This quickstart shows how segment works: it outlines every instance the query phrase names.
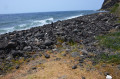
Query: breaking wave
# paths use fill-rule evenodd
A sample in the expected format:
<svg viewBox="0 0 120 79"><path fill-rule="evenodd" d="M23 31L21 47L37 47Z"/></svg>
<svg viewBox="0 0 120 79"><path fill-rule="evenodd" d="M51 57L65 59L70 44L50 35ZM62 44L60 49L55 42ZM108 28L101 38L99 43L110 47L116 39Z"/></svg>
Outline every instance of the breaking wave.
<svg viewBox="0 0 120 79"><path fill-rule="evenodd" d="M17 25L9 28L0 28L0 34L8 33L9 32L23 30L30 29L32 27L41 26L45 24L49 24L54 21L54 18L47 18L49 19L38 20L32 21L28 23L24 24Z"/></svg>

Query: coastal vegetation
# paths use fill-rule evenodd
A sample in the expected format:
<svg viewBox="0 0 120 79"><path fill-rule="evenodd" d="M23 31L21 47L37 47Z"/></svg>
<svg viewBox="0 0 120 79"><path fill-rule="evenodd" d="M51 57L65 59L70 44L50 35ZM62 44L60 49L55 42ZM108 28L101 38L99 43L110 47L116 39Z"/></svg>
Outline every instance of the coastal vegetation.
<svg viewBox="0 0 120 79"><path fill-rule="evenodd" d="M99 44L102 46L113 49L115 51L120 51L120 31L116 31L118 32L107 33L109 34L97 36L96 39L99 40Z"/></svg>
<svg viewBox="0 0 120 79"><path fill-rule="evenodd" d="M120 3L116 3L110 10L110 12L115 14L116 16L120 17Z"/></svg>

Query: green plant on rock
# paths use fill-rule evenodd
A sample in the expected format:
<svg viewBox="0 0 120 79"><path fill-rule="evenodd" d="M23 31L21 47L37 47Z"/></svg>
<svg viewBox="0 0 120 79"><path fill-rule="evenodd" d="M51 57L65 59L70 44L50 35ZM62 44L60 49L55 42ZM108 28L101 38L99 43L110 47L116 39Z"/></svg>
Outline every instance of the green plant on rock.
<svg viewBox="0 0 120 79"><path fill-rule="evenodd" d="M120 3L116 3L112 8L111 6L110 12L120 17Z"/></svg>

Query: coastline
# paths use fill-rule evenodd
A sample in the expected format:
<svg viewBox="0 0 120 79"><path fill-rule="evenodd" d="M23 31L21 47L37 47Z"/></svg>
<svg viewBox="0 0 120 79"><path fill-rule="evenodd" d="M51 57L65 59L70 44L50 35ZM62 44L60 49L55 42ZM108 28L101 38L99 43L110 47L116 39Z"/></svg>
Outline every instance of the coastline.
<svg viewBox="0 0 120 79"><path fill-rule="evenodd" d="M1 53L0 59L0 63L2 64L7 62L8 63L12 62L13 59L18 60L22 57L25 59L34 58L36 57L34 56L42 55L46 56L48 55L44 52L50 50L52 51L57 50L57 52L59 52L63 49L73 53L71 46L77 45L77 51L82 51L84 59L91 57L90 53L95 54L95 56L102 54L100 53L105 53L107 49L107 52L112 52L112 50L96 45L98 42L95 37L99 35L104 35L110 32L110 30L114 29L118 29L119 26L120 28L120 24L119 24L115 22L119 19L117 17L112 14L108 13L104 12L106 13L97 13L89 15L82 16L75 18L62 21L58 21L54 23L49 24L38 27L34 27L30 29L26 30L19 31L15 31L13 32L0 35L0 55ZM2 68L1 70L2 65L0 68L0 74L6 73L8 71L7 68L3 70ZM79 47L82 46L81 48ZM78 53L77 55L79 56ZM92 62L94 62L93 60ZM31 54L32 53L34 54Z"/></svg>

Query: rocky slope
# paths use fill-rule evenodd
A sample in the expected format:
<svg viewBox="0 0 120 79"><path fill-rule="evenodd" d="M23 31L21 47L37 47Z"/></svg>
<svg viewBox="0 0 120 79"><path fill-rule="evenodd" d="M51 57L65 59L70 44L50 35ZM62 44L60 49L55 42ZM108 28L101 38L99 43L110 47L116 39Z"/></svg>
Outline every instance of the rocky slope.
<svg viewBox="0 0 120 79"><path fill-rule="evenodd" d="M106 10L108 10L114 6L115 4L120 2L120 0L104 0L104 2L101 9Z"/></svg>
<svg viewBox="0 0 120 79"><path fill-rule="evenodd" d="M118 28L120 27L120 24L116 24L115 20L118 18L113 15L108 13L98 13L96 14L88 15L72 19L63 21L59 21L54 23L38 27L32 28L27 30L19 31L16 32L16 31L9 33L1 35L0 36L0 73L7 72L7 69L11 69L11 65L12 67L14 64L13 60L14 61L21 59L21 57L25 59L31 58L35 58L36 54L37 55L41 56L41 54L37 52L42 51L54 49L61 49L59 48L64 47L67 49L71 49L70 46L77 43L80 47L81 44L84 48L84 50L79 48L79 50L83 51L86 56L86 53L91 52L95 54L99 54L105 51L105 49L103 48L97 48L96 43L95 37L101 34L105 34L109 32L109 30L113 29ZM49 55L48 55L43 52L43 56L44 54L46 58L49 58ZM17 66L16 68L18 68ZM74 56L74 53L73 54ZM3 68L4 67L6 68Z"/></svg>
<svg viewBox="0 0 120 79"><path fill-rule="evenodd" d="M110 12L115 14L116 15L120 17L120 0L104 0L104 2L102 6L101 10L105 10L110 11Z"/></svg>

